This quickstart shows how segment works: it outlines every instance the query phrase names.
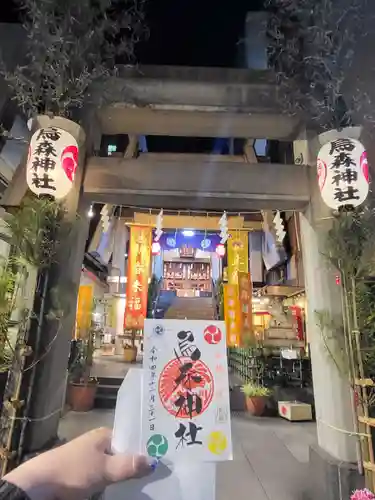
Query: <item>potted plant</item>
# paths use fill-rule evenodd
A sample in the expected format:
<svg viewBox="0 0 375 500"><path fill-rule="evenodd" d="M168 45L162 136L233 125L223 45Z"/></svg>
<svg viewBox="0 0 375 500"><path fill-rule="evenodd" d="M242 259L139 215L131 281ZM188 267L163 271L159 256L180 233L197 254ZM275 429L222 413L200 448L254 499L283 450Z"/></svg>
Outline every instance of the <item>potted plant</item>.
<svg viewBox="0 0 375 500"><path fill-rule="evenodd" d="M125 341L124 346L124 361L128 363L134 363L136 362L138 350L136 345L135 344L135 339L137 330L132 328L129 332L130 336L130 342Z"/></svg>
<svg viewBox="0 0 375 500"><path fill-rule="evenodd" d="M77 342L77 351L76 358L73 362L70 372L68 391L68 403L73 411L82 412L86 412L93 409L97 390L97 380L93 377L90 374L93 362L94 344L94 335L93 330L90 330L87 338Z"/></svg>
<svg viewBox="0 0 375 500"><path fill-rule="evenodd" d="M245 394L246 407L249 413L255 416L261 416L264 412L267 400L271 393L270 389L258 384L250 382L242 386L241 391Z"/></svg>

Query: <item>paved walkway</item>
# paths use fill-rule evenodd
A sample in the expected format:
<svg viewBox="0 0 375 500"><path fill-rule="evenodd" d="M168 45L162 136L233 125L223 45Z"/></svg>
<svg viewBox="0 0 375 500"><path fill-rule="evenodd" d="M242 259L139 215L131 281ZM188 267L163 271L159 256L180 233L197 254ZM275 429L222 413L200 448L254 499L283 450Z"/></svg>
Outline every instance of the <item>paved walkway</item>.
<svg viewBox="0 0 375 500"><path fill-rule="evenodd" d="M90 373L92 377L115 378L124 378L127 372L131 368L142 368L141 357L139 355L139 362L131 364L124 362L122 355L116 355L106 356L99 353L94 356L94 363Z"/></svg>
<svg viewBox="0 0 375 500"><path fill-rule="evenodd" d="M235 500L301 500L306 498L304 492L306 488L308 453L309 445L315 441L315 424L309 423L305 424L291 423L277 418L257 418L249 419L233 418L232 425L234 452L234 461L219 465L217 480L217 500L229 500L235 495Z"/></svg>
<svg viewBox="0 0 375 500"><path fill-rule="evenodd" d="M304 494L307 476L308 448L315 440L315 423L292 423L276 418L248 418L244 415L232 416L232 423L234 454L234 461L219 464L217 478L217 500L277 500L302 500L306 498ZM61 420L60 431L60 437L70 439L99 426L113 427L114 411L96 410L85 414L70 412Z"/></svg>

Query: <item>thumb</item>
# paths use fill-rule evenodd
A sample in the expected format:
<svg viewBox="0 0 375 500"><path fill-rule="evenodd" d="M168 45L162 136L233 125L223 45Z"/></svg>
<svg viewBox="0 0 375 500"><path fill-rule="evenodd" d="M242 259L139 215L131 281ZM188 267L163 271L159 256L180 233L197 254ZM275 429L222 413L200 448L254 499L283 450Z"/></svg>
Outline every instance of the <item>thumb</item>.
<svg viewBox="0 0 375 500"><path fill-rule="evenodd" d="M147 475L153 472L155 469L157 461L153 460L141 455L130 455L118 454L116 455L107 455L104 469L105 480L111 483L117 482L133 478L139 478Z"/></svg>

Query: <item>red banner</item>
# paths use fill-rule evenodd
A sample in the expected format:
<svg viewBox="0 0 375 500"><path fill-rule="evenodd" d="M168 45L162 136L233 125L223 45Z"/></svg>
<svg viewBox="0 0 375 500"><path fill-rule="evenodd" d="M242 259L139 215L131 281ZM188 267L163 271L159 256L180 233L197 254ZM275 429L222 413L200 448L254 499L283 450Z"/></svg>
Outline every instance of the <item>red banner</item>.
<svg viewBox="0 0 375 500"><path fill-rule="evenodd" d="M128 277L126 291L126 307L124 319L124 329L142 329L147 312L148 282L149 276L151 253L152 229L147 227L133 226L130 229L130 241L128 271Z"/></svg>
<svg viewBox="0 0 375 500"><path fill-rule="evenodd" d="M228 347L239 347L241 342L241 329L242 331L241 318L240 305L238 293L238 286L234 285L226 284L224 286L224 313L226 325L227 341Z"/></svg>
<svg viewBox="0 0 375 500"><path fill-rule="evenodd" d="M242 272L238 273L239 289L239 296L241 312L242 326L241 344L242 346L246 338L249 342L253 342L255 338L253 328L252 298L252 283L250 273Z"/></svg>
<svg viewBox="0 0 375 500"><path fill-rule="evenodd" d="M291 309L293 324L293 328L296 333L296 335L297 339L301 341L304 340L304 325L303 312L302 308L296 305L292 305L294 306L290 306L290 311Z"/></svg>

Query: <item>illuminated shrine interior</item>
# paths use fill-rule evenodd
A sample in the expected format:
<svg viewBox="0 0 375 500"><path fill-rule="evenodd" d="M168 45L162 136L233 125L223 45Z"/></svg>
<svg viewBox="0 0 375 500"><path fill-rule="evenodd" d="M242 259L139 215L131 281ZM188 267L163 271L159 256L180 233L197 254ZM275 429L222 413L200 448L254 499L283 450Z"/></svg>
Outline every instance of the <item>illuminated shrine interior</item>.
<svg viewBox="0 0 375 500"><path fill-rule="evenodd" d="M74 339L79 340L81 335L80 323L86 314L93 318L95 334L95 351L94 358L99 370L105 365L106 376L120 377L124 363L142 363L144 321L148 319L225 321L229 370L242 384L254 380L254 367L263 362L264 371L257 383L270 387L281 386L282 390L277 399L288 401L302 401L309 405L313 402L308 334L306 330L307 303L305 294L303 261L299 233L299 217L293 212L280 213L260 211L248 214L226 213L227 225L223 242L222 213L193 213L185 211L163 211L160 226L160 209L143 209L135 207L116 207L95 205L90 208L91 226L82 271L77 310L77 321ZM103 388L96 400L98 407L109 407L112 395ZM144 263L139 260L141 253L135 249L140 234L147 235L147 248L143 254ZM235 287L237 309L233 309L227 293L230 287ZM260 347L250 350L243 339ZM237 278L233 281L233 271L240 262ZM245 300L242 285L244 276L247 283ZM83 304L94 304L94 313ZM256 354L260 348L263 355Z"/></svg>
<svg viewBox="0 0 375 500"><path fill-rule="evenodd" d="M220 288L228 282L228 241L244 238L246 249L246 269L252 280L252 320L254 335L277 347L300 347L305 345L304 334L295 334L295 319L292 307L300 308L300 316L305 316L305 300L303 267L298 228L298 217L292 212L280 214L285 234L282 244L278 242L272 221L275 214L260 211L247 214L228 214L228 240L222 244L219 222L221 214L164 211L161 235L157 236L157 217L160 209L144 209L132 207L112 207L108 213L108 221L115 218L121 221L121 227L128 234L122 239L103 230L103 204L90 207L91 226L83 270L81 285L94 285L94 295L99 295L96 318L101 321L101 327L107 343L115 337L127 338L128 332L123 322L128 296L127 291L129 275L132 265L130 261L130 236L133 226L150 228L152 232L148 284L157 283L157 304L147 312L148 317L164 318L185 317L200 319L200 314L215 319L220 319ZM183 302L178 302L178 311L176 311L176 299L202 299L195 303L195 311L181 310ZM116 320L110 324L103 304L111 300L115 302ZM142 339L142 330L137 336L140 346ZM285 313L279 311L279 301Z"/></svg>
<svg viewBox="0 0 375 500"><path fill-rule="evenodd" d="M165 233L162 238L163 249L153 256L153 269L155 272L156 267L162 265L162 289L166 290L175 291L177 296L184 297L212 296L213 281L217 281L222 276L222 259L225 248L220 242L219 233L215 234L206 234L202 232L189 229L178 232Z"/></svg>

